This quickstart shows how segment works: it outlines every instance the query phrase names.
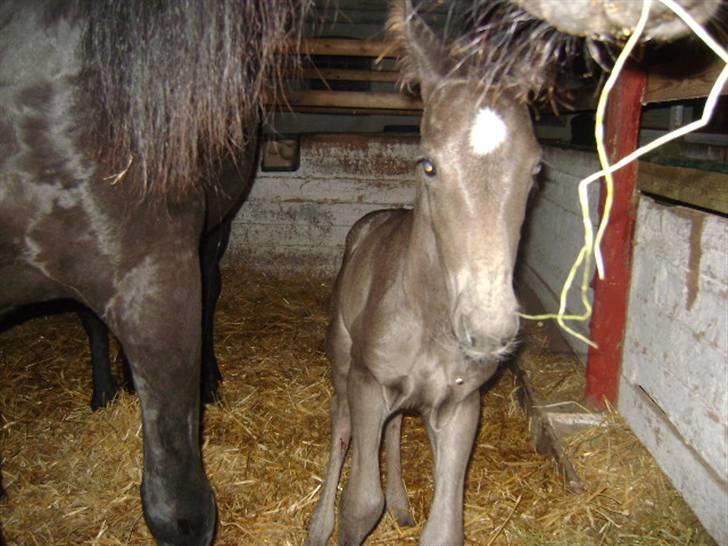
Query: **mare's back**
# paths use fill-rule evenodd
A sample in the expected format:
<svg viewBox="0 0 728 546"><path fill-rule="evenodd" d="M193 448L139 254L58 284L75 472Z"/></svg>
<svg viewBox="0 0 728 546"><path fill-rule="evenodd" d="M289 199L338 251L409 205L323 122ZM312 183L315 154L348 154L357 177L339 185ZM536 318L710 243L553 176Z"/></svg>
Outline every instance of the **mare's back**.
<svg viewBox="0 0 728 546"><path fill-rule="evenodd" d="M82 67L79 53L82 28L70 14L70 9L52 6L46 1L4 1L0 7L0 83L0 167L3 172L24 172L36 177L44 173L57 172L63 164L65 151L76 143L74 134L84 124L71 122L78 102L77 79Z"/></svg>

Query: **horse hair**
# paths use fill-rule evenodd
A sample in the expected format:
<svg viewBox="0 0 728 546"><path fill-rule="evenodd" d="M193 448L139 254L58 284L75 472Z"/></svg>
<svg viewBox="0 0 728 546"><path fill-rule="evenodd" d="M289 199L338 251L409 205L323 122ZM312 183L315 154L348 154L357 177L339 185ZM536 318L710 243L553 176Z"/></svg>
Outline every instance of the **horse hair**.
<svg viewBox="0 0 728 546"><path fill-rule="evenodd" d="M562 100L567 97L561 93L561 78L566 74L593 71L592 58L600 67L605 67L604 46L591 40L564 34L546 22L537 18L508 0L453 0L448 12L444 36L438 37L451 59L448 75L481 81L489 93L509 92L517 101L536 102L543 100ZM415 68L407 51L408 43L405 35L406 11L404 1L396 0L387 25L390 34L402 53L400 58L401 84L409 87L417 81ZM421 0L414 8L413 16L426 18L435 0ZM577 63L585 61L587 66L578 68ZM431 39L436 40L434 31Z"/></svg>
<svg viewBox="0 0 728 546"><path fill-rule="evenodd" d="M244 130L260 115L262 105L278 93L286 72L286 63L292 60L301 35L304 17L313 0L79 0L79 15L85 19L83 96L95 109L94 138L98 143L98 158L113 174L130 166L143 183L144 192L175 196L200 184L204 174L217 165L223 153L245 146Z"/></svg>

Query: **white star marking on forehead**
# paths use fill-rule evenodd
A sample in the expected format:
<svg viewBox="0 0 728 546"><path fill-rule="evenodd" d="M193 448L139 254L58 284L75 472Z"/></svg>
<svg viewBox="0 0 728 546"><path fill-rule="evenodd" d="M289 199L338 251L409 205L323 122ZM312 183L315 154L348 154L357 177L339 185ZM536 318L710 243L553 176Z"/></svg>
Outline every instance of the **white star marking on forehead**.
<svg viewBox="0 0 728 546"><path fill-rule="evenodd" d="M505 141L507 134L507 129L505 124L501 117L495 112L489 108L481 108L476 117L470 132L470 144L474 153L481 156L488 154L497 148Z"/></svg>

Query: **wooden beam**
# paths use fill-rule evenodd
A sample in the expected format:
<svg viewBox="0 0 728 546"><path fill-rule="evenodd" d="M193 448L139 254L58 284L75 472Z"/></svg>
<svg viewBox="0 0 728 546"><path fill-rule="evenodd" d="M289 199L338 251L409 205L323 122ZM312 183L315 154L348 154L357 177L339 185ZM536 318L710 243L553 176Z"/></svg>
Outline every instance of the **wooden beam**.
<svg viewBox="0 0 728 546"><path fill-rule="evenodd" d="M637 163L633 162L614 173L614 193L609 225L601 245L605 270L605 279L594 278L594 304L590 337L599 348L590 348L588 354L585 397L588 404L598 409L605 409L607 401L616 407L627 314L627 308L631 271L632 244L636 214L636 199ZM633 66L624 69L611 95L606 118L606 145L608 155L612 164L638 147L641 115L641 107L646 81L646 74ZM604 187L603 187L600 211L604 208Z"/></svg>
<svg viewBox="0 0 728 546"><path fill-rule="evenodd" d="M294 108L289 108L282 105L276 105L273 109L279 112L314 113L318 114L349 115L362 115L409 116L418 116L421 111L413 110L386 109L370 108L362 108L330 107L302 106L298 106Z"/></svg>
<svg viewBox="0 0 728 546"><path fill-rule="evenodd" d="M393 43L380 40L367 40L345 39L323 38L312 38L302 40L300 51L312 55L344 56L363 57L396 57L396 49Z"/></svg>
<svg viewBox="0 0 728 546"><path fill-rule="evenodd" d="M700 73L688 78L673 78L662 75L653 70L649 72L643 104L707 97L720 72L724 67L723 63L716 61ZM722 94L728 94L728 84L723 89Z"/></svg>
<svg viewBox="0 0 728 546"><path fill-rule="evenodd" d="M332 81L357 81L380 82L397 82L399 77L399 71L358 70L318 68L306 68L301 71L301 75L303 79L311 80Z"/></svg>
<svg viewBox="0 0 728 546"><path fill-rule="evenodd" d="M658 71L659 67L647 67L647 85L643 99L643 104L656 103L707 97L723 66L722 62L716 61L701 72L688 78L681 78L666 76ZM562 114L567 114L586 111L591 112L595 111L598 99L598 94L593 88L573 89L575 98L564 107ZM546 113L553 113L550 104L545 104L540 107L540 111ZM728 83L723 89L722 95L728 94Z"/></svg>
<svg viewBox="0 0 728 546"><path fill-rule="evenodd" d="M663 165L641 161L639 165L638 187L639 191L723 214L728 216L728 175L720 173L696 169Z"/></svg>
<svg viewBox="0 0 728 546"><path fill-rule="evenodd" d="M290 105L294 110L298 107L325 107L355 109L407 110L413 113L422 110L422 102L417 99L407 97L397 93L314 90L306 90L302 91L291 91L286 96L286 100L280 99L276 105L284 107Z"/></svg>

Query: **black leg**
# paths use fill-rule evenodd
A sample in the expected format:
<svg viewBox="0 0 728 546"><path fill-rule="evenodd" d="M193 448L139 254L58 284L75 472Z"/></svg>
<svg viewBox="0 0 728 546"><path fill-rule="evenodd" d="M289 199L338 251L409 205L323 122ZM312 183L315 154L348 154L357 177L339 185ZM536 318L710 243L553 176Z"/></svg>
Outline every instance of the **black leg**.
<svg viewBox="0 0 728 546"><path fill-rule="evenodd" d="M109 342L108 329L104 322L97 317L91 310L81 309L77 312L88 337L90 346L93 387L91 402L91 410L96 410L109 404L118 393L119 387L112 373L109 355Z"/></svg>
<svg viewBox="0 0 728 546"><path fill-rule="evenodd" d="M222 281L220 269L220 261L228 245L232 222L232 216L222 222L203 238L200 254L203 298L202 337L201 397L204 404L213 403L219 401L219 382L223 379L219 369L214 349L214 320L216 307L222 288Z"/></svg>

